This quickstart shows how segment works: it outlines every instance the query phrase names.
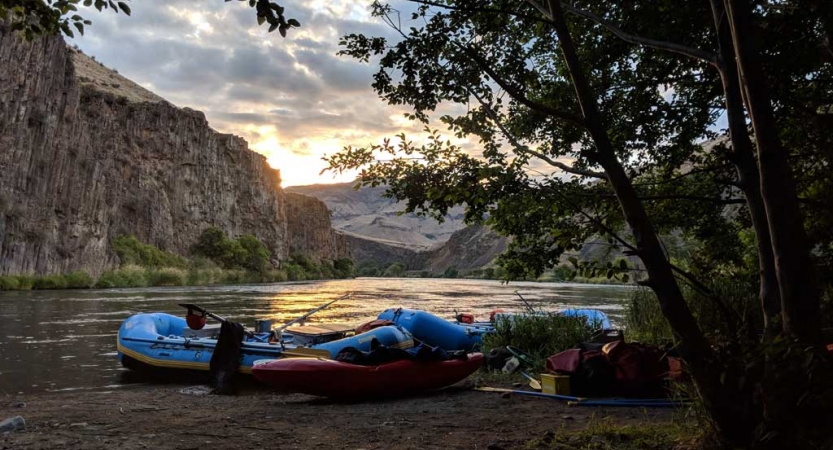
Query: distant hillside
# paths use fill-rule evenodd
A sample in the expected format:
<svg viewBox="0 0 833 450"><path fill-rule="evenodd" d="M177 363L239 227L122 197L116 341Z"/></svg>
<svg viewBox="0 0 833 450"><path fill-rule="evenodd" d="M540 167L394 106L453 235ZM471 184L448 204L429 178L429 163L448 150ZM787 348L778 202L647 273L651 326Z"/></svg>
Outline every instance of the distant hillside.
<svg viewBox="0 0 833 450"><path fill-rule="evenodd" d="M384 187L353 189L354 183L329 184L287 187L285 192L293 192L315 197L323 201L331 211L333 227L359 237L387 241L419 250L425 250L447 241L455 231L465 228L463 221L463 207L452 208L444 223L439 223L431 218L417 216L412 214L402 215L397 214L404 209L404 205L382 196L384 192Z"/></svg>

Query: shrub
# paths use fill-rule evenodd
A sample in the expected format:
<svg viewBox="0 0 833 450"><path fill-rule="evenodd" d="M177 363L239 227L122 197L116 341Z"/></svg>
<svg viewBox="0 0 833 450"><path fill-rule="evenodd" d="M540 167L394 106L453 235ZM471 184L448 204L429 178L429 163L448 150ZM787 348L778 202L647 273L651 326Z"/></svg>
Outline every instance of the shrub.
<svg viewBox="0 0 833 450"><path fill-rule="evenodd" d="M443 274L443 278L457 278L459 274L459 272L456 266L450 266L445 270Z"/></svg>
<svg viewBox="0 0 833 450"><path fill-rule="evenodd" d="M353 276L354 269L354 265L353 261L349 258L342 258L334 261L333 266L336 272L336 276L340 278L348 278Z"/></svg>
<svg viewBox="0 0 833 450"><path fill-rule="evenodd" d="M66 287L70 289L83 289L92 287L95 283L91 275L83 271L76 271L65 275Z"/></svg>
<svg viewBox="0 0 833 450"><path fill-rule="evenodd" d="M292 263L288 263L284 266L287 276L288 280L293 281L301 281L306 280L305 273L304 269L300 265Z"/></svg>
<svg viewBox="0 0 833 450"><path fill-rule="evenodd" d="M187 263L184 258L179 256L162 250L152 245L141 243L135 236L129 235L123 235L117 237L113 240L112 247L114 251L118 256L122 265L133 264L145 267L172 267L183 268L187 267Z"/></svg>
<svg viewBox="0 0 833 450"><path fill-rule="evenodd" d="M396 262L392 264L385 270L384 275L386 277L399 277L403 275L404 269L404 265L400 262Z"/></svg>
<svg viewBox="0 0 833 450"><path fill-rule="evenodd" d="M228 269L246 269L252 271L260 271L267 270L270 266L270 254L264 245L253 235L243 235L237 239L230 239L219 227L210 227L201 234L197 242L191 247L191 251L194 255L210 259L222 267Z"/></svg>
<svg viewBox="0 0 833 450"><path fill-rule="evenodd" d="M249 270L258 272L266 270L270 267L270 253L266 248L255 236L248 234L243 234L237 241L243 251L238 256L243 259L237 262L239 266Z"/></svg>
<svg viewBox="0 0 833 450"><path fill-rule="evenodd" d="M515 316L511 319L503 318L495 322L495 332L484 336L483 341L484 353L488 353L491 349L506 346L513 346L534 356L537 360L535 370L542 370L546 358L588 340L593 335L593 328L584 317L569 317L553 314L542 314L540 315L531 315Z"/></svg>

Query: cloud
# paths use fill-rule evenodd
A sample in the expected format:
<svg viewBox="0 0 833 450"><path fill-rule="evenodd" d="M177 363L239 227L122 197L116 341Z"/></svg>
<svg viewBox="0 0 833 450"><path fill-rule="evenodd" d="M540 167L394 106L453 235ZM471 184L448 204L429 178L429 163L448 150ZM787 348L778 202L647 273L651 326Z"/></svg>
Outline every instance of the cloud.
<svg viewBox="0 0 833 450"><path fill-rule="evenodd" d="M263 153L274 167L281 169L285 185L331 181L330 176L320 177L321 156L337 152L346 145L363 146L404 131L410 134L420 132L423 125L401 120L406 107L386 105L370 88L375 67L338 55L338 39L345 34L356 33L395 38L395 32L369 15L369 1L319 0L286 4L287 15L300 21L303 27L291 30L285 39L256 25L255 11L244 2L165 0L142 0L133 4L131 17L86 9L81 14L94 21L86 35L74 40L86 53L177 105L203 111L212 127L219 131L244 136L254 150ZM404 11L414 7L405 2L397 6Z"/></svg>

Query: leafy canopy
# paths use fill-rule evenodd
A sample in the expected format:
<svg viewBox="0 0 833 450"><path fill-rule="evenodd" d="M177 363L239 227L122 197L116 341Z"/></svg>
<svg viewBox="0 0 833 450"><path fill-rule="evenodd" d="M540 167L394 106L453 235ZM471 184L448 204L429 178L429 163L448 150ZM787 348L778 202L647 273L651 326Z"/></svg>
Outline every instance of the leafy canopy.
<svg viewBox="0 0 833 450"><path fill-rule="evenodd" d="M91 21L81 16L78 12L78 6L93 7L100 12L109 9L116 13L121 12L129 16L132 11L128 4L129 0L120 1L106 0L1 0L0 4L0 20L11 22L12 30L20 32L26 39L30 40L37 36L62 33L67 36L74 37L74 29L83 36L86 25L92 25ZM256 14L258 25L269 24L268 32L272 32L276 30L284 37L289 29L300 27L299 21L293 18L286 18L283 6L267 0L238 0L248 2L249 6L256 9ZM228 2L233 0L224 0Z"/></svg>

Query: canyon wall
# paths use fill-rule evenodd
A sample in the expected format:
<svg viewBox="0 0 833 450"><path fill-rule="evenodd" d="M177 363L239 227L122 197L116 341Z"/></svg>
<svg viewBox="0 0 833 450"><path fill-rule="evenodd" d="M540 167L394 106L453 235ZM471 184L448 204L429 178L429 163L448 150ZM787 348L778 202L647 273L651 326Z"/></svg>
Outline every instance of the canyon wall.
<svg viewBox="0 0 833 450"><path fill-rule="evenodd" d="M42 274L84 270L96 275L119 264L108 245L119 234L134 234L142 241L184 256L205 227L217 226L233 237L245 233L253 234L267 246L275 264L289 256L290 246L302 248L315 259L331 259L346 252L346 246L321 237L331 232L326 208L305 213L306 202L290 211L306 225L291 225L293 232L315 230L303 237L288 234L287 199L280 187L280 173L270 167L262 156L250 150L243 139L212 130L201 112L176 107L67 46L61 37L50 37L24 43L0 24L0 274L36 273Z"/></svg>
<svg viewBox="0 0 833 450"><path fill-rule="evenodd" d="M343 234L333 229L331 225L330 213L325 203L316 198L296 193L285 192L286 205L288 248L291 254L298 253L308 255L314 255L319 259L333 260L349 256L347 240Z"/></svg>

